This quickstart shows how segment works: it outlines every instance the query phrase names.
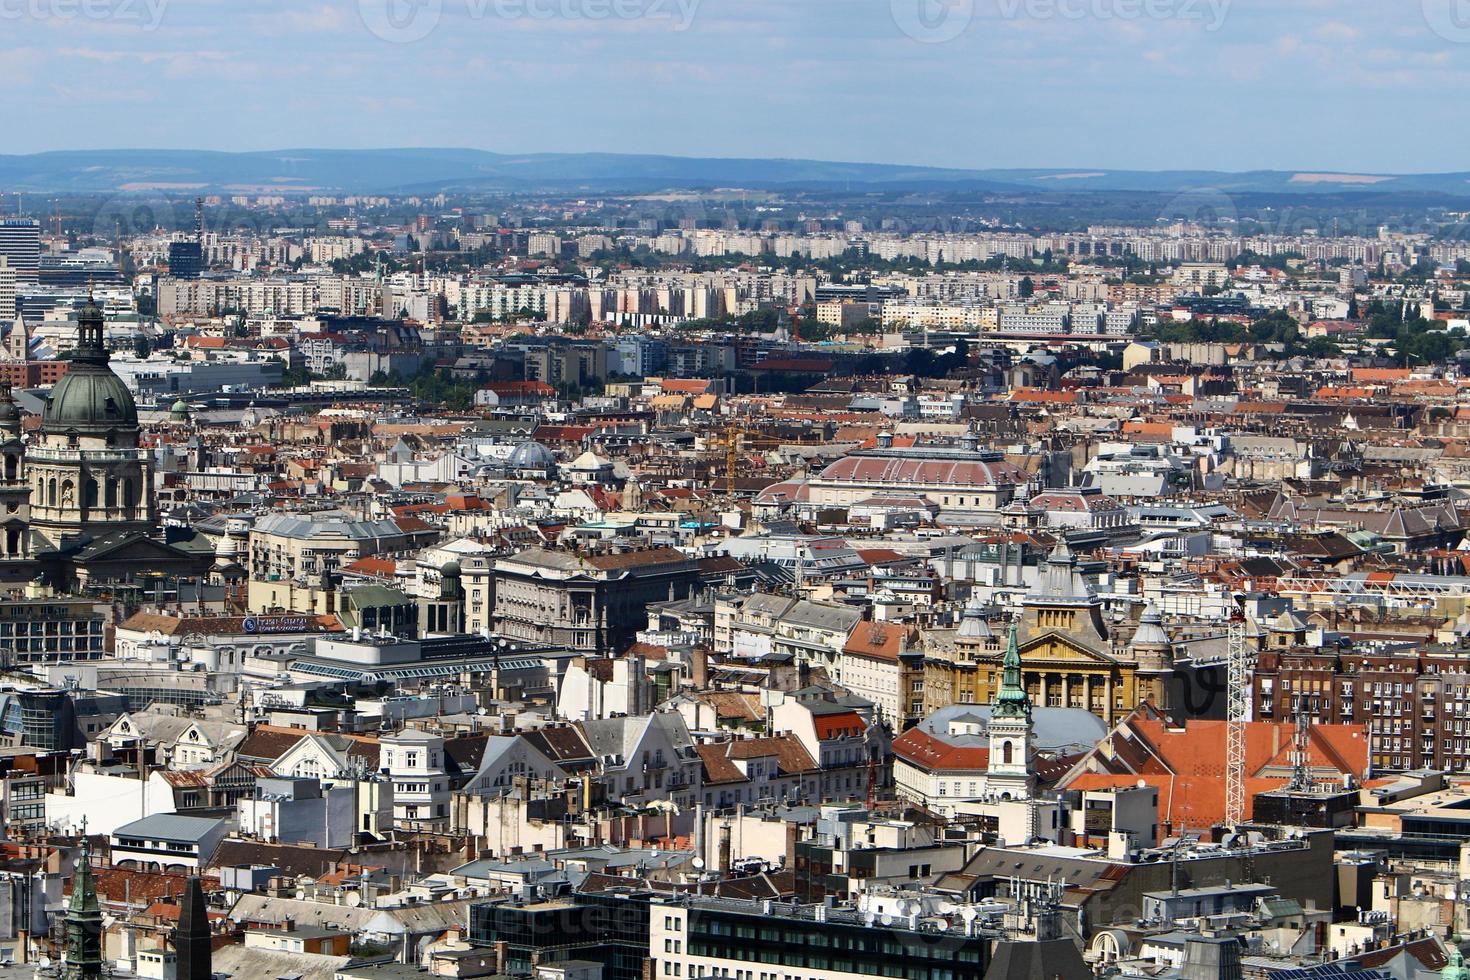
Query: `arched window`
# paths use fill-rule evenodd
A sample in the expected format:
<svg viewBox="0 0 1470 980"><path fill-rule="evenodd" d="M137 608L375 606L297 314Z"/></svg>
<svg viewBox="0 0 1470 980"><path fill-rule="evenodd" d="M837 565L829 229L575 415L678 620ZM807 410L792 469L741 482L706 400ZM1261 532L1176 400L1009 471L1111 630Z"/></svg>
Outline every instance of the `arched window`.
<svg viewBox="0 0 1470 980"><path fill-rule="evenodd" d="M133 481L129 479L122 480L123 496L123 508L130 511L135 507L135 493Z"/></svg>
<svg viewBox="0 0 1470 980"><path fill-rule="evenodd" d="M19 529L11 528L6 531L6 544L7 554L14 556L20 553L20 547L21 533Z"/></svg>
<svg viewBox="0 0 1470 980"><path fill-rule="evenodd" d="M1013 762L1013 743L1009 741L1003 742L1002 753L1002 760L1004 765L1011 765Z"/></svg>
<svg viewBox="0 0 1470 980"><path fill-rule="evenodd" d="M19 459L15 454L11 453L6 455L5 466L6 480L13 481L17 479L19 470Z"/></svg>
<svg viewBox="0 0 1470 980"><path fill-rule="evenodd" d="M97 508L99 501L99 490L98 481L94 478L88 478L85 484L84 491L84 507L89 510Z"/></svg>
<svg viewBox="0 0 1470 980"><path fill-rule="evenodd" d="M105 488L105 506L110 509L117 507L117 479L110 477L106 479Z"/></svg>
<svg viewBox="0 0 1470 980"><path fill-rule="evenodd" d="M47 500L48 506L55 507L58 501L58 490L57 481L54 477L49 480L48 489Z"/></svg>

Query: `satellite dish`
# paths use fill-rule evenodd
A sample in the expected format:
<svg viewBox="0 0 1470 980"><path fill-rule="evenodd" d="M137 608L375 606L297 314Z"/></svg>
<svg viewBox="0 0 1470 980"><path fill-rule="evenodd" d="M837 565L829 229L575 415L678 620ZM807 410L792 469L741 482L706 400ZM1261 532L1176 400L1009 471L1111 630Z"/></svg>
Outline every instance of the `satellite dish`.
<svg viewBox="0 0 1470 980"><path fill-rule="evenodd" d="M690 864L697 870L702 870L706 864L705 860L701 857L695 857Z"/></svg>
<svg viewBox="0 0 1470 980"><path fill-rule="evenodd" d="M980 913L974 908L970 906L966 906L961 909L960 914L961 918L968 924L976 920Z"/></svg>
<svg viewBox="0 0 1470 980"><path fill-rule="evenodd" d="M350 908L357 908L362 906L362 896L360 892L355 890L350 890L345 893L344 900L346 906Z"/></svg>

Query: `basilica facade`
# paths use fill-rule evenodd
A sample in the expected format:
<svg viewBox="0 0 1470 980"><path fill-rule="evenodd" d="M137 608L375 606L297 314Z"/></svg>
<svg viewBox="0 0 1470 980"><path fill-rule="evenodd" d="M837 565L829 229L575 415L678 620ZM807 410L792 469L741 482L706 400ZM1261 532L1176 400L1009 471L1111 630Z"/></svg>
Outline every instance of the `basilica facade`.
<svg viewBox="0 0 1470 980"><path fill-rule="evenodd" d="M68 371L46 395L39 431L24 439L20 414L8 390L0 396L0 561L0 574L7 583L38 582L57 592L92 586L136 584L149 579L198 576L209 570L212 554L165 541L157 532L150 451L141 444L138 411L130 391L109 366L102 311L90 299L78 314L78 343Z"/></svg>

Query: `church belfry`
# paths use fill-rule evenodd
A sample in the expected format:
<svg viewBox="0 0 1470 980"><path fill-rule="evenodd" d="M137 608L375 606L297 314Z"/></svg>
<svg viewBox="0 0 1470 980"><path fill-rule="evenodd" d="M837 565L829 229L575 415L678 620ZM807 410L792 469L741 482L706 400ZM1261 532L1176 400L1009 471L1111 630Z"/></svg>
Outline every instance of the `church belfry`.
<svg viewBox="0 0 1470 980"><path fill-rule="evenodd" d="M989 756L985 783L987 795L1002 799L1025 799L1032 795L1035 780L1031 770L1032 752L1032 705L1023 681L1016 625L1013 621L1002 663L1002 678L992 709L989 727Z"/></svg>
<svg viewBox="0 0 1470 980"><path fill-rule="evenodd" d="M29 511L30 486L26 471L26 449L22 437L21 416L9 386L0 387L0 527L4 527L0 539L0 563L26 561L30 556Z"/></svg>
<svg viewBox="0 0 1470 980"><path fill-rule="evenodd" d="M171 939L176 953L176 980L212 980L212 954L211 933L203 890L198 876L190 876L180 910L179 926L173 931Z"/></svg>

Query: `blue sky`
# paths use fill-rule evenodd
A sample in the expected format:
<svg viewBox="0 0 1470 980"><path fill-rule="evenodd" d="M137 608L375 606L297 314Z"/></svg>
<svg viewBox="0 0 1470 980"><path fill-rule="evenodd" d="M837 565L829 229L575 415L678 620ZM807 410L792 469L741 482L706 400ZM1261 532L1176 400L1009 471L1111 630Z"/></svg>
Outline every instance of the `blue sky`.
<svg viewBox="0 0 1470 980"><path fill-rule="evenodd" d="M1470 62L1470 0L0 0L0 65L5 65L4 152L137 146L239 150L296 147L466 146L505 152L588 151L795 157L975 167L1286 169L1411 172L1470 169L1464 154Z"/></svg>

